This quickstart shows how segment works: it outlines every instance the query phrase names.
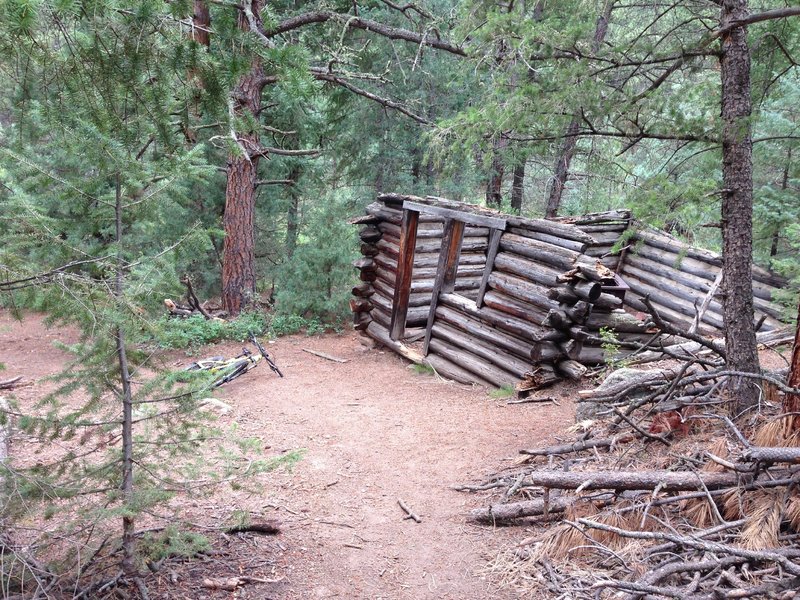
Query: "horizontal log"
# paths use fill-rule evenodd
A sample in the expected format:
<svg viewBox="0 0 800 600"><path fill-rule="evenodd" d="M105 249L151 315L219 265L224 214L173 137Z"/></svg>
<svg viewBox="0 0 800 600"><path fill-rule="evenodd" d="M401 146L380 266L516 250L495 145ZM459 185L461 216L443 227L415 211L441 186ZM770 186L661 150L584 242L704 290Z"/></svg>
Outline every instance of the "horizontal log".
<svg viewBox="0 0 800 600"><path fill-rule="evenodd" d="M425 358L416 350L400 342L390 339L388 328L374 321L368 325L366 331L367 335L404 357L413 362L419 364L423 363Z"/></svg>
<svg viewBox="0 0 800 600"><path fill-rule="evenodd" d="M356 268L362 270L375 270L376 266L375 262L372 258L364 257L353 261L352 265Z"/></svg>
<svg viewBox="0 0 800 600"><path fill-rule="evenodd" d="M352 288L352 296L367 298L373 294L374 290L371 284L367 283L362 283L357 285Z"/></svg>
<svg viewBox="0 0 800 600"><path fill-rule="evenodd" d="M558 285L547 290L547 297L558 304L562 303L567 304L573 304L580 299L576 292L574 292L568 285ZM553 308L558 308L554 306Z"/></svg>
<svg viewBox="0 0 800 600"><path fill-rule="evenodd" d="M608 350L602 347L583 345L571 358L582 364L589 365L602 365L614 361L619 361L623 360L632 354L634 350L621 348L614 350Z"/></svg>
<svg viewBox="0 0 800 600"><path fill-rule="evenodd" d="M348 220L348 223L354 225L375 225L381 221L380 217L368 214L355 217Z"/></svg>
<svg viewBox="0 0 800 600"><path fill-rule="evenodd" d="M645 322L620 309L609 312L594 312L590 314L585 324L588 330L598 331L603 328L607 328L615 331L635 333L645 333L653 328L645 326Z"/></svg>
<svg viewBox="0 0 800 600"><path fill-rule="evenodd" d="M441 239L443 235L443 223L423 223L419 225L417 232L417 239ZM384 221L378 224L378 228L386 235L399 239L400 235L400 228L399 223ZM484 227L465 227L464 232L464 237L488 237L488 229Z"/></svg>
<svg viewBox="0 0 800 600"><path fill-rule="evenodd" d="M575 216L568 216L558 217L553 220L562 223L568 223L576 226L599 225L619 222L628 223L633 215L629 209L613 209L613 210L591 213Z"/></svg>
<svg viewBox="0 0 800 600"><path fill-rule="evenodd" d="M620 234L629 228L629 221L611 221L606 223L590 225L579 225L578 228L594 237L596 233L607 232L617 232Z"/></svg>
<svg viewBox="0 0 800 600"><path fill-rule="evenodd" d="M507 231L513 234L536 240L540 242L574 251L581 254L589 245L585 242L560 238L556 236L518 227L510 227Z"/></svg>
<svg viewBox="0 0 800 600"><path fill-rule="evenodd" d="M612 309L621 308L623 304L622 299L609 293L601 293L599 297L593 302L593 310L602 309Z"/></svg>
<svg viewBox="0 0 800 600"><path fill-rule="evenodd" d="M691 325L692 319L683 314L661 304L658 299L651 298L651 301L661 316L669 323L687 329ZM639 299L642 295L632 290L626 297L626 304L637 311L645 313L648 311L647 306ZM702 323L696 332L702 335L714 336L719 335L720 330L706 323Z"/></svg>
<svg viewBox="0 0 800 600"><path fill-rule="evenodd" d="M598 245L607 245L611 246L615 245L622 235L622 231L618 229L609 230L607 229L595 229L590 233ZM585 231L586 230L582 227L580 228ZM613 227L620 227L616 225Z"/></svg>
<svg viewBox="0 0 800 600"><path fill-rule="evenodd" d="M497 329L448 306L438 305L435 314L437 321L443 321L483 341L497 346L523 360L529 360L532 342L527 342Z"/></svg>
<svg viewBox="0 0 800 600"><path fill-rule="evenodd" d="M359 233L359 237L362 242L369 243L374 243L381 239L382 235L381 231L376 227L371 225L362 228Z"/></svg>
<svg viewBox="0 0 800 600"><path fill-rule="evenodd" d="M374 307L371 302L363 298L350 298L349 304L351 312L356 313L363 313L372 311Z"/></svg>
<svg viewBox="0 0 800 600"><path fill-rule="evenodd" d="M613 244L596 244L598 245L588 246L584 253L587 256L595 258L600 258L612 254Z"/></svg>
<svg viewBox="0 0 800 600"><path fill-rule="evenodd" d="M562 271L566 271L573 267L580 254L570 250L521 236L505 232L500 239L500 249L509 252L531 259L538 263L543 263L548 266Z"/></svg>
<svg viewBox="0 0 800 600"><path fill-rule="evenodd" d="M497 229L505 229L506 225L506 219L498 213L490 213L477 207L468 205L462 205L457 208L445 206L442 206L443 202L437 201L436 204L412 201L405 201L403 205L404 209L419 211L422 214L430 214L445 219L451 219L463 222L467 225L478 226Z"/></svg>
<svg viewBox="0 0 800 600"><path fill-rule="evenodd" d="M472 353L481 358L511 373L517 378L521 378L532 366L530 362L518 358L504 351L497 345L466 333L443 322L434 322L432 329L433 339L438 338Z"/></svg>
<svg viewBox="0 0 800 600"><path fill-rule="evenodd" d="M530 360L536 363L543 362L553 362L564 358L565 354L557 343L549 341L535 342L530 353Z"/></svg>
<svg viewBox="0 0 800 600"><path fill-rule="evenodd" d="M378 254L381 250L374 244L362 243L360 246L360 250L361 254L368 257L372 257Z"/></svg>
<svg viewBox="0 0 800 600"><path fill-rule="evenodd" d="M471 521L490 524L504 523L522 518L542 515L546 513L563 513L571 506L575 505L578 500L573 496L563 495L550 498L547 502L542 498L510 503L497 503L485 508L480 508L472 510L469 517Z"/></svg>
<svg viewBox="0 0 800 600"><path fill-rule="evenodd" d="M490 287L516 299L526 302L544 311L557 307L558 303L548 298L548 289L538 285L527 280L500 272L492 272L489 277L489 283Z"/></svg>
<svg viewBox="0 0 800 600"><path fill-rule="evenodd" d="M396 265L396 260L399 254L399 247L392 238L387 238L379 241L375 246L380 250L379 259L390 260ZM420 252L418 246L415 250L414 267L438 267L439 250L431 252ZM482 252L462 252L459 261L459 265L485 265L485 254Z"/></svg>
<svg viewBox="0 0 800 600"><path fill-rule="evenodd" d="M441 294L439 301L445 305L458 310L482 322L496 327L512 334L524 341L530 342L562 339L564 335L547 328L535 325L529 322L506 314L488 307L478 309L474 303L455 294Z"/></svg>
<svg viewBox="0 0 800 600"><path fill-rule="evenodd" d="M379 306L375 305L374 310L369 313L374 323L375 322L388 331L391 323L391 314L386 312Z"/></svg>
<svg viewBox="0 0 800 600"><path fill-rule="evenodd" d="M636 301L636 296L642 296L649 295L652 300L662 307L669 309L671 312L683 316L679 318L681 322L691 321L696 314L696 309L691 300L684 298L685 292L679 289L679 285L674 283L674 289L672 294L638 278L635 274L636 270L630 267L623 266L623 274L631 289L627 294L635 297L629 299L626 294L626 300L629 304ZM709 310L703 317L703 322L720 330L724 328L722 316ZM671 314L664 313L663 317L668 321L672 318Z"/></svg>
<svg viewBox="0 0 800 600"><path fill-rule="evenodd" d="M714 490L737 486L742 478L750 479L740 473L718 473L698 471L685 472L661 470L643 471L629 471L599 470L584 472L568 472L551 470L533 471L525 477L524 485L555 489L581 489L586 491L607 489L612 490L653 490L657 488L664 492L702 490Z"/></svg>
<svg viewBox="0 0 800 600"><path fill-rule="evenodd" d="M685 271L686 259L680 262L681 269L676 269L669 255L657 254L652 248L640 247L638 252L630 254L626 257L625 263L629 266L660 275L666 275L676 281L699 291L699 298L706 296L714 281L705 276L701 276ZM773 318L779 320L783 317L782 308L771 301L773 288L754 282L753 286L754 300L754 305L756 309ZM703 270L704 275L712 273L715 278L720 269L712 267L713 271ZM664 261L655 260L654 256L661 256ZM678 260L677 255L674 260Z"/></svg>
<svg viewBox="0 0 800 600"><path fill-rule="evenodd" d="M569 359L567 360L562 360L555 363L556 372L567 377L568 378L575 381L580 380L588 371L588 367L575 360Z"/></svg>
<svg viewBox="0 0 800 600"><path fill-rule="evenodd" d="M365 331L373 320L370 313L353 313L353 322L354 330L359 331Z"/></svg>
<svg viewBox="0 0 800 600"><path fill-rule="evenodd" d="M572 225L559 223L554 221L541 219L533 219L522 217L511 216L506 219L507 223L510 227L516 227L550 235L563 239L572 240L590 244L594 242L592 237L578 228Z"/></svg>
<svg viewBox="0 0 800 600"><path fill-rule="evenodd" d="M637 231L637 237L646 241L648 245L692 258L717 267L722 267L722 258L719 254L703 249L693 247L665 233L651 230ZM752 265L753 280L780 289L788 283L786 279L770 272L756 265Z"/></svg>
<svg viewBox="0 0 800 600"><path fill-rule="evenodd" d="M409 307L430 307L431 293L412 293L410 294L408 303ZM373 284L376 290L379 290L384 296L392 298L394 293L393 290L394 288L379 277Z"/></svg>
<svg viewBox="0 0 800 600"><path fill-rule="evenodd" d="M496 270L518 276L529 281L535 282L540 285L546 287L552 287L558 285L561 272L546 266L534 262L518 255L507 252L499 252L496 257L494 266Z"/></svg>
<svg viewBox="0 0 800 600"><path fill-rule="evenodd" d="M530 322L536 325L541 325L547 314L544 309L529 303L520 301L497 291L492 290L485 293L484 298L484 304L488 307L510 315Z"/></svg>
<svg viewBox="0 0 800 600"><path fill-rule="evenodd" d="M602 293L602 288L599 283L585 280L575 279L568 284L568 286L579 298L592 303L596 302Z"/></svg>
<svg viewBox="0 0 800 600"><path fill-rule="evenodd" d="M457 382L469 385L479 385L486 388L493 388L494 384L486 380L482 379L473 373L443 356L435 353L431 353L425 358L424 362L433 368L437 374L445 378L453 380Z"/></svg>

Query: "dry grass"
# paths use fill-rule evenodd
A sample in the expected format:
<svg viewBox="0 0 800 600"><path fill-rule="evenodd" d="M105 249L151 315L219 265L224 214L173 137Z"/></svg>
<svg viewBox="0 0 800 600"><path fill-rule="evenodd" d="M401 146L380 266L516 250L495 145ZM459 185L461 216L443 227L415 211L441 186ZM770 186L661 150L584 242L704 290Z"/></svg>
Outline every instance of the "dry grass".
<svg viewBox="0 0 800 600"><path fill-rule="evenodd" d="M740 544L743 548L751 550L760 550L779 546L779 536L782 519L786 506L786 489L762 490L748 493L746 501L747 509L747 522L740 533Z"/></svg>
<svg viewBox="0 0 800 600"><path fill-rule="evenodd" d="M756 429L753 436L753 444L757 446L770 447L800 447L800 429L794 429L795 416L787 416L785 417L779 417L763 424Z"/></svg>

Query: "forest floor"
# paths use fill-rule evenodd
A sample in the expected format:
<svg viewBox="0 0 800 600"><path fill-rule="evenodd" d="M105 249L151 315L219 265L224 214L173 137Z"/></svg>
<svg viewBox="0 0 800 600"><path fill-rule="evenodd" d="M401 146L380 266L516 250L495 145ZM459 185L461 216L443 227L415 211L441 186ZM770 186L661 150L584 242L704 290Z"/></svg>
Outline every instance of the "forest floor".
<svg viewBox="0 0 800 600"><path fill-rule="evenodd" d="M394 353L377 349L355 332L309 337L301 335L282 337L267 347L286 376L281 380L264 365L218 390L215 396L233 407L233 411L220 417L220 425L236 423L240 434L260 438L265 456L278 456L289 450L304 449L303 458L290 470L278 470L260 477L261 489L256 492L228 488L211 496L180 499L192 522L211 539L214 551L189 561L171 561L146 580L153 598L324 598L449 599L517 597L515 590L499 588L486 566L493 557L527 535L522 528L495 529L466 523L466 513L483 502L481 496L453 491L450 486L474 482L516 464L519 448L547 445L574 422L573 387L550 390L559 403L508 404L505 399L492 399L485 390L443 382L431 375L419 374ZM68 328L45 329L40 315L28 315L21 323L0 309L0 362L5 363L4 378L22 375L34 384L14 391L21 403L41 397L50 384L39 380L62 369L68 357L52 343L75 341L76 333ZM248 511L254 520L277 519L283 531L277 536L208 534L227 520L234 509ZM271 580L275 583L250 583L233 592L212 591L203 586L203 579L242 576ZM242 345L229 343L199 349L196 356L235 355ZM197 358L175 350L164 357L177 369ZM405 518L398 497L421 517L421 524ZM340 357L348 362L336 363L303 351L309 349ZM11 448L21 453L25 444Z"/></svg>

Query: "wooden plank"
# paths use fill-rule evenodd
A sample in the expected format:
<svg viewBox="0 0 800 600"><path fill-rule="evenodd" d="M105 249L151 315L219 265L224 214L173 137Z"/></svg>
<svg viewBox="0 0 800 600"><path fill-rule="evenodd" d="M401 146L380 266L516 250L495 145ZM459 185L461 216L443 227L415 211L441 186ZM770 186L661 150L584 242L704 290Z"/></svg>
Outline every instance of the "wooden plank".
<svg viewBox="0 0 800 600"><path fill-rule="evenodd" d="M395 340L402 338L405 327L408 308L408 301L411 291L411 283L416 242L416 234L418 225L419 213L404 209L401 230L401 236L399 248L398 269L393 301L390 331L390 337Z"/></svg>
<svg viewBox="0 0 800 600"><path fill-rule="evenodd" d="M435 215L446 219L450 219L476 226L488 227L495 229L505 229L506 225L506 218L493 217L485 215L433 205L423 204L416 202L407 200L403 204L404 209Z"/></svg>
<svg viewBox="0 0 800 600"><path fill-rule="evenodd" d="M495 260L499 247L500 240L503 232L498 229L490 229L489 246L487 252L486 261L480 287L478 293L476 300L477 307L481 308L483 304L483 299L489 282L489 278L494 267Z"/></svg>
<svg viewBox="0 0 800 600"><path fill-rule="evenodd" d="M434 284L426 328L426 332L422 354L427 356L432 333L432 327L435 320L435 312L440 292L450 293L454 291L463 234L465 225L463 221L449 219L445 221L438 270Z"/></svg>

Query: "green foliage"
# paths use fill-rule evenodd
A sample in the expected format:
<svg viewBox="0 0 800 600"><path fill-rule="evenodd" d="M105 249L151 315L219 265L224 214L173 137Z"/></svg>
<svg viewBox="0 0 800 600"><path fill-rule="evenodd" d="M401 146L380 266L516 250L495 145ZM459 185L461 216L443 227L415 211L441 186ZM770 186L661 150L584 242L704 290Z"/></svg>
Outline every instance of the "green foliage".
<svg viewBox="0 0 800 600"><path fill-rule="evenodd" d="M272 336L279 337L287 335L291 335L305 331L308 336L317 335L325 332L326 328L317 318L313 318L309 319L299 315L293 314L275 314L270 321L268 330Z"/></svg>
<svg viewBox="0 0 800 600"><path fill-rule="evenodd" d="M489 391L489 396L494 399L503 399L513 397L516 393L513 385L506 385L499 388L493 389Z"/></svg>
<svg viewBox="0 0 800 600"><path fill-rule="evenodd" d="M145 562L157 562L163 559L168 558L193 557L199 554L211 550L210 541L203 535L189 531L182 531L174 526L169 526L159 532L147 533L143 536L140 549L141 555Z"/></svg>
<svg viewBox="0 0 800 600"><path fill-rule="evenodd" d="M425 363L415 363L411 365L414 372L419 375L434 375L435 371L433 367L429 364Z"/></svg>
<svg viewBox="0 0 800 600"><path fill-rule="evenodd" d="M251 332L258 336L263 334L267 329L268 318L263 313L255 312L245 312L232 321L209 320L201 315L194 315L184 318L172 318L164 315L156 321L153 329L148 332L148 338L156 342L163 348L195 348L203 345L215 343L224 340L243 341L248 340Z"/></svg>
<svg viewBox="0 0 800 600"><path fill-rule="evenodd" d="M317 318L324 323L338 323L349 314L348 301L351 288L356 278L352 263L357 256L357 230L346 222L346 216L354 211L354 199L341 194L332 194L315 206L292 257L281 268L277 276L276 313L283 315L300 315L305 318Z"/></svg>
<svg viewBox="0 0 800 600"><path fill-rule="evenodd" d="M619 358L618 355L621 349L620 343L613 329L602 327L599 332L599 336L604 342L600 345L603 349L603 357L610 370L614 370L627 367L629 362L623 358Z"/></svg>

